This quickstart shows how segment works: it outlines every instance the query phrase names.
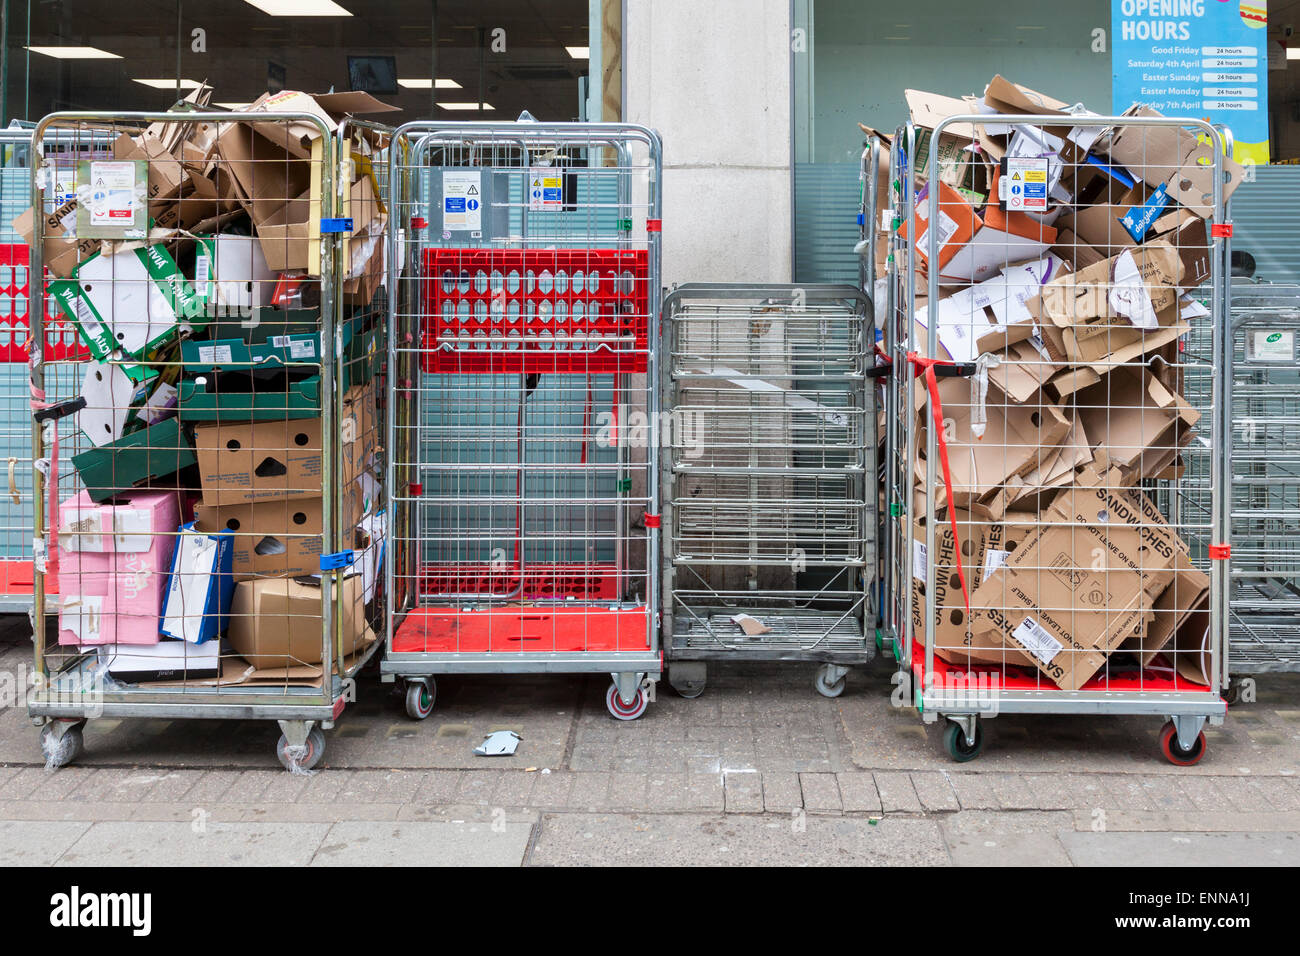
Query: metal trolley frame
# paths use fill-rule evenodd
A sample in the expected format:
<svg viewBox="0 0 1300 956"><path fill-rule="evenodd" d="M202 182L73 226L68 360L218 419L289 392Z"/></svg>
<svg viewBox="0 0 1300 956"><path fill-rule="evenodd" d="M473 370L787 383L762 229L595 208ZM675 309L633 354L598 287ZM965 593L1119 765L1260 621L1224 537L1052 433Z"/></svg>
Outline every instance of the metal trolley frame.
<svg viewBox="0 0 1300 956"><path fill-rule="evenodd" d="M1226 687L1229 701L1237 700L1241 684L1236 675L1300 671L1300 461L1296 451L1300 438L1300 286L1290 283L1240 281L1230 284L1232 399L1230 435L1232 479L1231 492L1232 562L1228 580L1230 613L1228 640L1231 678ZM1189 378L1186 396L1197 408L1208 408L1210 401L1208 377ZM1196 328L1188 338L1187 353L1197 356L1210 354L1214 344L1206 328ZM1209 449L1192 448L1198 459L1208 459Z"/></svg>
<svg viewBox="0 0 1300 956"><path fill-rule="evenodd" d="M434 706L437 674L610 673L606 704L614 718L630 720L643 714L662 669L657 615L659 491L656 461L659 444L658 339L652 328L660 303L661 141L647 127L608 123L521 122L412 122L395 131L389 172L389 259L405 271L390 299L390 363L397 383L387 422L393 511L393 557L386 567L388 607L383 679L405 681L407 715L422 720Z"/></svg>
<svg viewBox="0 0 1300 956"><path fill-rule="evenodd" d="M671 684L684 697L703 693L709 661L820 661L813 685L827 698L843 693L849 666L872 660L877 612L877 415L871 298L853 286L714 284L688 284L673 289L664 300L661 324L665 343L662 386L673 427L662 456L664 499L663 628Z"/></svg>
<svg viewBox="0 0 1300 956"><path fill-rule="evenodd" d="M277 721L282 732L275 751L290 772L307 771L321 759L325 744L323 730L330 729L355 694L355 676L380 648L378 639L349 654L343 646L345 614L365 613L345 608L343 583L355 560L354 530L342 521L345 497L340 429L345 378L355 373L354 354L343 349L346 232L352 225L339 215L347 210L349 176L341 175L350 120L333 131L317 114L288 112L240 113L216 110L175 110L167 112L59 112L44 117L29 135L33 160L30 187L33 208L42 209L49 184L42 160L48 142L139 132L148 124L236 123L291 124L297 130L310 129L319 146L309 162L319 187L319 222L312 241L319 246L319 347L320 491L320 615L320 644L316 678L299 679L286 670L286 677L260 683L226 683L224 669L219 679L132 683L113 679L92 653L70 653L49 639L46 582L51 553L51 524L58 522L59 482L73 483L73 470L58 468L70 446L78 446L72 415L78 403L62 400L81 378L73 362L87 356L76 350L53 350L44 323L44 284L31 282L28 314L35 317L31 337L32 450L36 548L33 625L36 682L27 695L27 712L40 731L47 764L55 767L74 760L83 750L82 728L88 720L99 718L244 719ZM30 254L31 274L42 274L45 216L36 216ZM356 435L378 449L378 436ZM130 364L115 353L109 364Z"/></svg>
<svg viewBox="0 0 1300 956"><path fill-rule="evenodd" d="M976 681L978 664L965 668L936 659L936 569L942 558L925 561L923 608L917 627L913 620L913 521L924 519L924 554L935 555L939 525L947 533L948 517L936 522L936 489L943 490L938 427L924 427L924 439L906 422L929 367L940 377L976 375L978 362L939 362L939 269L927 269L924 329L914 326L920 258L911 239L918 234L918 205L924 204L924 224L940 222L940 189L932 188L918 201L912 169L923 131L909 123L899 129L891 150L891 181L894 187L886 343L895 370L886 417L895 431L885 479L889 501L889 538L894 558L887 569L886 632L900 666L895 679L926 721L948 720L944 743L955 760L973 759L983 746L980 718L1006 714L1162 715L1168 718L1160 743L1170 761L1192 763L1204 752L1203 726L1224 720L1227 665L1229 512L1227 491L1233 480L1229 457L1232 381L1226 370L1232 351L1227 309L1228 248L1225 239L1230 232L1223 194L1223 132L1204 121L1161 117L1089 116L1088 127L1146 130L1171 127L1192 130L1214 155L1212 192L1202 200L1212 211L1206 226L1210 306L1205 322L1212 334L1212 347L1199 360L1208 384L1208 459L1204 470L1187 469L1188 489L1175 481L1148 481L1142 488L1172 508L1166 530L1202 548L1192 556L1209 576L1207 687L1193 689L1186 680L1155 678L1145 669L1111 678L1107 668L1077 690L1064 690L1030 670L1028 677L1013 677L1004 665L984 665L993 672L991 688ZM976 129L987 123L1051 125L1042 115L970 115L947 116L928 132L934 144L949 127ZM940 262L940 228L922 237L928 262ZM930 148L927 181L937 183L940 149ZM958 574L950 582L960 608L963 591L956 591Z"/></svg>

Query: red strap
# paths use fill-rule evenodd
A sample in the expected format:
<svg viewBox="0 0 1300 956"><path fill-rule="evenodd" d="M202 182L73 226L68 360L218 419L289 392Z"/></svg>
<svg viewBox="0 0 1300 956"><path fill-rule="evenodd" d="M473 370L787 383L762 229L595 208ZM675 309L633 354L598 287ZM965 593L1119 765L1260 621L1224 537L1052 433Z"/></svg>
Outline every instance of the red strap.
<svg viewBox="0 0 1300 956"><path fill-rule="evenodd" d="M924 369L931 407L945 488L950 521L954 537L955 562L965 604L968 626L971 615L968 590L962 563L962 544L956 519L948 452L945 434L941 401L937 385L937 377L934 369L936 365L955 366L953 362L920 357L916 352L908 352L907 359L917 370Z"/></svg>

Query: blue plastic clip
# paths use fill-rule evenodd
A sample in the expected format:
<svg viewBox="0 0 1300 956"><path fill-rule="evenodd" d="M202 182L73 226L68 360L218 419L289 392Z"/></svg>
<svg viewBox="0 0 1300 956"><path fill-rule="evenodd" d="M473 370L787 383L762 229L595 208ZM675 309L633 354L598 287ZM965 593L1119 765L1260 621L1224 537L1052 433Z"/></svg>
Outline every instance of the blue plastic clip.
<svg viewBox="0 0 1300 956"><path fill-rule="evenodd" d="M354 563L355 557L353 550L346 550L335 553L325 554L320 555L320 569L324 571L340 569L350 566Z"/></svg>
<svg viewBox="0 0 1300 956"><path fill-rule="evenodd" d="M863 213L859 212L856 217L856 224L860 226L865 225L865 217Z"/></svg>
<svg viewBox="0 0 1300 956"><path fill-rule="evenodd" d="M327 234L349 232L353 231L353 218L322 218L320 222L320 233Z"/></svg>

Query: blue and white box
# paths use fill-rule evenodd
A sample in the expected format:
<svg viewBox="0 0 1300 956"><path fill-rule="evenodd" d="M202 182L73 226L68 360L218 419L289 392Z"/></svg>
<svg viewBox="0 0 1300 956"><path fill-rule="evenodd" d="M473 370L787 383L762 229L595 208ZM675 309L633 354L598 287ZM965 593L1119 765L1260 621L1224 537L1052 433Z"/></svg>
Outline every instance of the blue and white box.
<svg viewBox="0 0 1300 956"><path fill-rule="evenodd" d="M165 636L196 644L202 644L219 637L227 628L234 587L232 570L233 556L233 533L225 531L210 534L196 531L194 522L190 522L179 529L172 565L164 595L160 632Z"/></svg>

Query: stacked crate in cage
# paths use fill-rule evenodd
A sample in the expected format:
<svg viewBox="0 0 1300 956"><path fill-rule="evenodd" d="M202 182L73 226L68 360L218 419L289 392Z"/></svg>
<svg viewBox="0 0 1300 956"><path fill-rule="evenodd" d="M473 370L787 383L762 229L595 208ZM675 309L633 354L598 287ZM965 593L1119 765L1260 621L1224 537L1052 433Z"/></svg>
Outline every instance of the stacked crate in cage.
<svg viewBox="0 0 1300 956"><path fill-rule="evenodd" d="M1220 508L1191 507L1204 491L1219 494L1217 474L1188 472L1181 452L1195 436L1216 440L1218 406L1202 417L1179 393L1186 361L1178 344L1195 323L1211 322L1211 310L1189 292L1221 276L1222 202L1241 179L1241 168L1213 150L1218 137L1202 122L1167 120L1142 107L1108 120L995 77L978 103L909 93L914 118L913 201L901 211L895 235L915 274L902 277L902 352L912 390L900 399L916 436L909 448L914 493L908 502L914 654L918 671L932 650L931 678L986 670L1005 688L1063 691L1207 691L1218 686L1210 596L1215 563L1226 556L1226 522Z"/></svg>
<svg viewBox="0 0 1300 956"><path fill-rule="evenodd" d="M672 658L682 661L731 656L857 662L866 658L865 628L875 625L863 576L875 577L872 521L865 490L875 471L868 452L875 447L876 422L865 373L871 361L866 299L843 287L761 287L684 285L670 296L665 308L670 348L668 376L674 428L666 471L668 504L665 601ZM841 669L825 683L826 690L843 688Z"/></svg>
<svg viewBox="0 0 1300 956"><path fill-rule="evenodd" d="M370 101L292 93L268 95L221 123L204 119L205 90L194 95L196 110L143 125L104 117L50 122L59 143L110 141L108 157L81 156L77 191L43 221L40 247L60 319L75 328L84 352L47 347L33 351L33 377L49 515L36 529L49 561L39 563L47 584L59 583L57 643L38 649L38 664L62 675L76 672L150 690L327 685L331 649L340 673L376 644L373 620L384 532L376 376L381 372L384 210L368 157L384 147L381 135L341 129L344 110ZM31 239L31 211L14 226ZM345 215L321 218L328 207Z"/></svg>

